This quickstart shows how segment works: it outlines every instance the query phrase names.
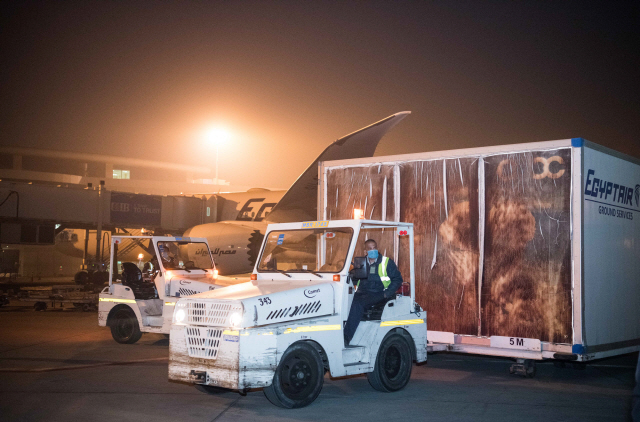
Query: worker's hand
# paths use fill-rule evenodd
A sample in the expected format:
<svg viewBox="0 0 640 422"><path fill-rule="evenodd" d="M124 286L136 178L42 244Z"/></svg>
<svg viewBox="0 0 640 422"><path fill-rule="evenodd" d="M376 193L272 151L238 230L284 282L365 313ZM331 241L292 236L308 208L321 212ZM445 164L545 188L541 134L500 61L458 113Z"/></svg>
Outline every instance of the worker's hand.
<svg viewBox="0 0 640 422"><path fill-rule="evenodd" d="M395 294L396 293L389 290L385 290L384 293L384 298L387 299L393 298Z"/></svg>

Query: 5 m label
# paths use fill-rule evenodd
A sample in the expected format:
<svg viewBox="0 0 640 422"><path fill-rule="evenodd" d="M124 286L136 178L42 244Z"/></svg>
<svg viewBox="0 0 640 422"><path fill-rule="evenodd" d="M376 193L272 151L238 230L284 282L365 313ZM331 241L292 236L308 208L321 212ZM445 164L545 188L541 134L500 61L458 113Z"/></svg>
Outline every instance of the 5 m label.
<svg viewBox="0 0 640 422"><path fill-rule="evenodd" d="M541 351L541 343L539 339L534 339L514 337L492 336L490 339L490 343L491 347L504 348L527 350L536 351Z"/></svg>

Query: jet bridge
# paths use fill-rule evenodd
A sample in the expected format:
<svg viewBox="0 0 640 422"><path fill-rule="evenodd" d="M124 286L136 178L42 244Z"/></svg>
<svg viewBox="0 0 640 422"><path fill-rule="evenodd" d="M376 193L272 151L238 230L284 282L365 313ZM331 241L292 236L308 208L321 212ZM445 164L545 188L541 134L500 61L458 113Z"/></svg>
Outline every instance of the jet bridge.
<svg viewBox="0 0 640 422"><path fill-rule="evenodd" d="M55 236L54 231L69 228L97 230L99 240L101 231L119 228L143 228L160 233L182 233L188 228L204 222L206 200L204 196L164 196L126 193L108 190L101 186L91 188L74 185L65 186L61 185L34 184L15 182L0 182L0 243L19 244L53 244ZM98 256L101 245L97 244Z"/></svg>

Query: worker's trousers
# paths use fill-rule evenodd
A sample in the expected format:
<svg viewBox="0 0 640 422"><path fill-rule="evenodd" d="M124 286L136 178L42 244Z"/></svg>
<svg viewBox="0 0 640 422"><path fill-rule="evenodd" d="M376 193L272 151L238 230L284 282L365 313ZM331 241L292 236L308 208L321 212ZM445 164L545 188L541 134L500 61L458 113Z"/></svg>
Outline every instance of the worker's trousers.
<svg viewBox="0 0 640 422"><path fill-rule="evenodd" d="M354 335L362 317L366 309L384 300L384 292L378 292L356 291L345 327L344 334L345 341L348 345Z"/></svg>

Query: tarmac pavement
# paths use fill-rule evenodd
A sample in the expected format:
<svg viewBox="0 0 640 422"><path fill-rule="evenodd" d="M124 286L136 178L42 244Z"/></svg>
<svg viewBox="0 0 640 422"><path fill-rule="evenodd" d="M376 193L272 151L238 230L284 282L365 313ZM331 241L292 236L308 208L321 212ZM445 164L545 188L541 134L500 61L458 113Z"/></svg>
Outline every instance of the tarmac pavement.
<svg viewBox="0 0 640 422"><path fill-rule="evenodd" d="M146 334L135 345L121 345L112 340L109 329L97 326L97 313L58 309L39 312L18 302L12 302L10 306L0 308L0 421L244 421L448 421L630 421L631 394L634 384L636 354L603 360L587 366L585 370L554 367L552 363L538 363L536 378L530 379L508 374L510 359L442 353L429 356L428 364L413 367L412 379L406 388L397 393L381 393L371 389L365 375L336 379L325 377L323 390L315 402L303 409L287 410L273 406L260 390L249 392L245 397L233 392L207 392L188 385L167 381L168 340L164 335Z"/></svg>

